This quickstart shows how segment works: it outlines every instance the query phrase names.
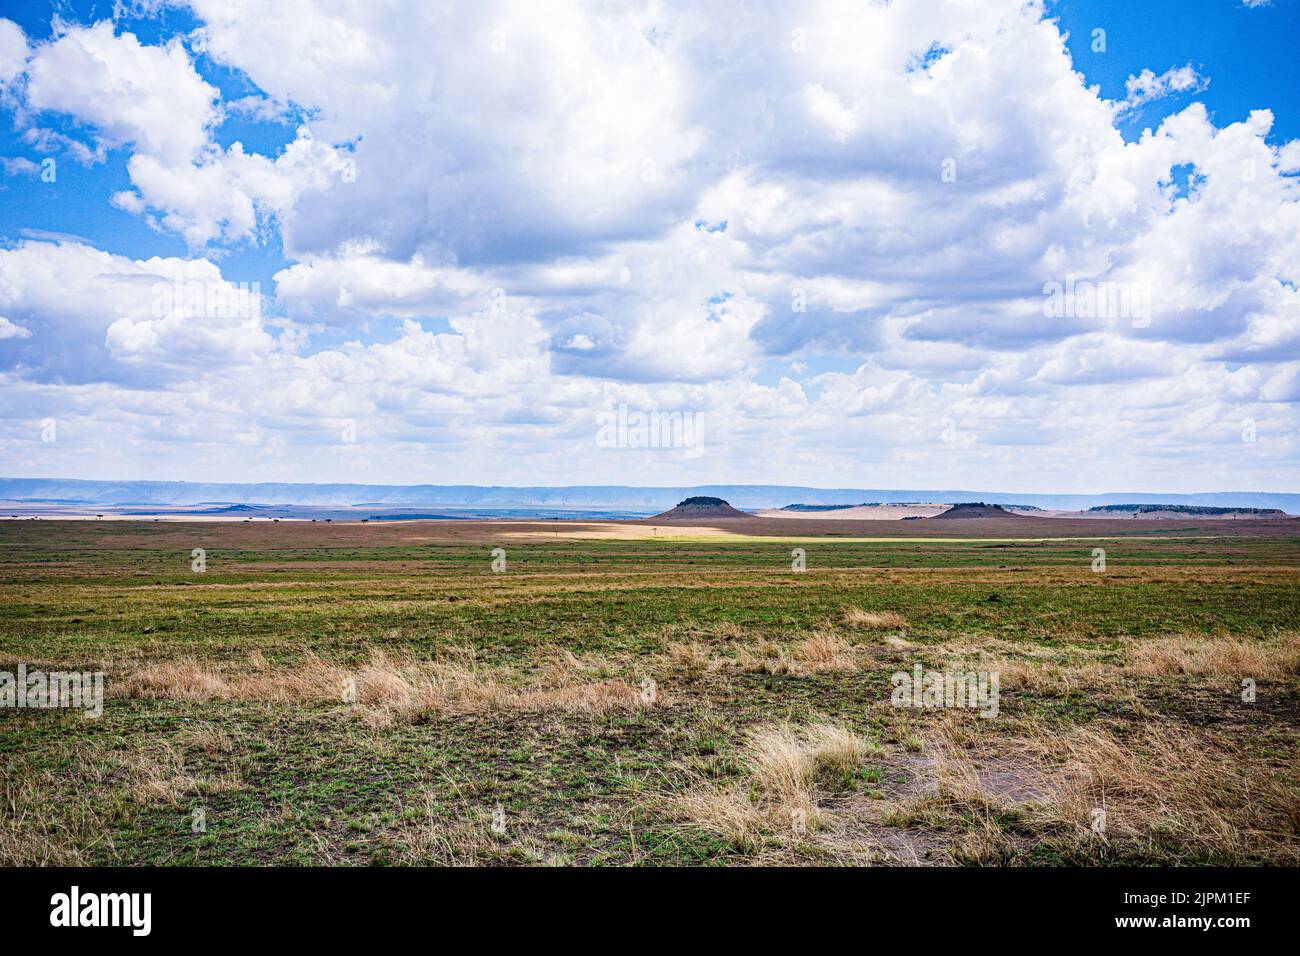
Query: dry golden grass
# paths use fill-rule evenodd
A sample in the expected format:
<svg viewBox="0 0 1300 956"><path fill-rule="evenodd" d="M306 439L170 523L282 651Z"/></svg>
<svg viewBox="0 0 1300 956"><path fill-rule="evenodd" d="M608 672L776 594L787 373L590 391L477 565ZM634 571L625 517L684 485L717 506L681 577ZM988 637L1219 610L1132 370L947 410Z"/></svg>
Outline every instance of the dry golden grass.
<svg viewBox="0 0 1300 956"><path fill-rule="evenodd" d="M1063 732L1022 724L1016 729L1030 734L990 741L964 736L956 724L944 725L927 737L925 750L932 760L933 789L892 808L884 820L891 825L927 827L955 831L954 858L973 863L1006 862L1014 848L1004 824L1009 818L1074 859L1106 859L1126 850L1188 862L1294 864L1300 861L1300 781L1267 761L1243 755L1241 748L1209 732L1185 726L1150 723L1125 737L1111 729L1077 728ZM1104 809L1104 828L1093 829Z"/></svg>
<svg viewBox="0 0 1300 956"><path fill-rule="evenodd" d="M1125 670L1130 673L1146 676L1178 675L1268 679L1284 679L1300 676L1300 632L1290 630L1270 640L1248 640L1229 637L1209 638L1200 635L1163 638L1138 644L1132 652Z"/></svg>
<svg viewBox="0 0 1300 956"><path fill-rule="evenodd" d="M719 662L710 655L708 649L695 642L686 643L668 642L666 649L667 656L671 664L689 672L699 672L715 668Z"/></svg>
<svg viewBox="0 0 1300 956"><path fill-rule="evenodd" d="M789 648L769 641L759 642L752 647L742 647L737 650L735 664L741 671L774 674L788 674L801 675L827 673L844 673L857 671L859 666L851 647L833 633L818 632Z"/></svg>
<svg viewBox="0 0 1300 956"><path fill-rule="evenodd" d="M1289 767L1283 770L1257 757L1244 756L1240 748L1208 731L1148 723L1123 741L1104 731L1080 729L1053 741L1037 741L1044 756L1063 760L1051 803L1060 822L1072 827L1075 837L1089 838L1093 810L1106 808L1105 839L1145 843L1154 840L1188 854L1225 863L1240 864L1263 861L1293 865L1300 861L1300 782Z"/></svg>
<svg viewBox="0 0 1300 956"><path fill-rule="evenodd" d="M158 746L123 756L113 755L108 762L118 765L128 781L128 791L138 803L164 802L177 805L186 796L243 790L244 784L236 774L219 776L199 775L190 772L186 766L183 753L168 741Z"/></svg>
<svg viewBox="0 0 1300 956"><path fill-rule="evenodd" d="M301 663L290 668L270 670L263 658L253 660L246 671L230 673L187 659L150 664L135 669L125 679L110 681L107 692L115 696L150 699L207 700L241 699L289 702L342 701L348 671L331 665L309 652Z"/></svg>
<svg viewBox="0 0 1300 956"><path fill-rule="evenodd" d="M750 734L746 764L753 780L762 791L787 804L807 799L813 778L819 770L851 771L866 757L870 749L866 741L846 729L827 723L816 723L799 730L786 724L758 729Z"/></svg>
<svg viewBox="0 0 1300 956"><path fill-rule="evenodd" d="M902 630L907 627L907 620L895 612L869 612L857 607L850 607L845 610L842 619L843 623L848 626L861 628L876 629Z"/></svg>
<svg viewBox="0 0 1300 956"><path fill-rule="evenodd" d="M1054 663L1017 659L980 660L978 668L999 674L1000 688L1007 690L1026 690L1042 694L1065 694L1084 684L1094 687L1110 675L1098 668L1068 668Z"/></svg>
<svg viewBox="0 0 1300 956"><path fill-rule="evenodd" d="M414 696L418 693L417 688L390 663L386 656L376 652L371 662L360 669L355 679L356 701L364 706L401 709L410 708Z"/></svg>
<svg viewBox="0 0 1300 956"><path fill-rule="evenodd" d="M233 696L232 689L222 677L192 660L180 660L149 665L135 672L124 681L109 683L110 693L135 698L193 700L207 700L224 699Z"/></svg>
<svg viewBox="0 0 1300 956"><path fill-rule="evenodd" d="M272 669L266 666L243 672L224 671L189 660L146 665L114 685L114 694L149 699L273 701L280 702L357 704L373 724L385 725L434 713L463 714L500 710L534 712L566 712L596 714L654 706L656 698L621 680L588 681L576 679L577 662L570 666L564 661L544 669L542 686L513 687L503 676L476 665L471 655L452 653L437 661L394 660L375 649L369 662L353 672L308 654L303 662L291 668Z"/></svg>
<svg viewBox="0 0 1300 956"><path fill-rule="evenodd" d="M579 681L571 668L558 667L547 670L544 685L518 688L506 683L493 672L455 661L397 665L379 657L361 672L358 682L359 701L377 711L372 717L380 722L411 720L427 713L461 714L500 711L598 714L656 706L658 697L620 680ZM367 698L360 695L363 687L369 687Z"/></svg>
<svg viewBox="0 0 1300 956"><path fill-rule="evenodd" d="M152 740L141 743L137 749L117 750L64 744L65 764L59 771L34 771L30 766L14 762L0 767L0 866L91 865L97 849L106 845L112 853L111 830L128 825L135 816L154 804L181 805L184 799L244 789L244 783L236 772L218 775L195 773L186 766L184 754L176 744L199 740L206 732L200 729L197 737L183 733L176 740Z"/></svg>
<svg viewBox="0 0 1300 956"><path fill-rule="evenodd" d="M745 750L740 760L745 776L739 781L721 785L697 778L681 791L661 798L660 805L670 817L720 836L741 848L753 849L769 842L788 842L823 822L813 788L818 774L824 771L845 774L860 766L874 748L867 741L843 727L823 722L800 727L784 724L760 727L747 734Z"/></svg>
<svg viewBox="0 0 1300 956"><path fill-rule="evenodd" d="M745 636L745 632L740 626L731 621L723 621L711 626L710 632L711 636L721 640L742 640Z"/></svg>
<svg viewBox="0 0 1300 956"><path fill-rule="evenodd" d="M1083 687L1106 687L1113 690L1122 677L1118 665L1110 659L1114 652L1087 646L1046 646L988 636L972 636L958 640L929 644L926 651L946 657L946 666L953 670L998 672L1003 690L1024 690L1047 695L1067 694Z"/></svg>
<svg viewBox="0 0 1300 956"><path fill-rule="evenodd" d="M974 643L951 643L930 645L931 652L946 655L953 668L999 671L1002 688L1009 690L1021 689L1043 694L1062 694L1082 688L1106 688L1117 692L1129 677L1158 677L1289 679L1300 675L1300 632L1286 632L1270 639L1213 638L1202 635L1172 635L1137 643L1122 656L1109 651L1077 647L1067 649L1021 645L997 639L987 639Z"/></svg>
<svg viewBox="0 0 1300 956"><path fill-rule="evenodd" d="M977 865L997 865L1009 862L1015 846L1004 828L1003 820L1019 818L1035 809L1048 788L1047 779L1025 753L1024 742L1013 739L1001 740L995 753L980 757L982 763L990 758L998 762L998 774L981 773L971 749L981 740L979 734L968 722L944 721L926 735L918 748L929 761L928 776L930 785L905 801L886 807L880 821L889 826L942 830L952 835L948 851L952 861Z"/></svg>
<svg viewBox="0 0 1300 956"><path fill-rule="evenodd" d="M792 656L796 663L804 667L810 672L819 673L856 671L859 665L850 657L851 649L838 637L829 633L816 633L793 648Z"/></svg>
<svg viewBox="0 0 1300 956"><path fill-rule="evenodd" d="M474 818L452 823L440 821L430 795L422 816L403 827L395 837L398 846L397 861L400 865L483 866L499 862L501 855L501 838L491 831L489 814L480 813Z"/></svg>
<svg viewBox="0 0 1300 956"><path fill-rule="evenodd" d="M653 706L655 702L640 689L619 680L608 680L546 689L530 689L518 692L507 698L507 709L537 712L552 712L607 713L623 710L634 710L644 706Z"/></svg>
<svg viewBox="0 0 1300 956"><path fill-rule="evenodd" d="M222 729L214 724L206 723L184 729L177 736L177 742L183 746L191 747L213 757L230 751L232 747L230 736Z"/></svg>
<svg viewBox="0 0 1300 956"><path fill-rule="evenodd" d="M105 832L104 821L94 809L88 796L69 793L55 805L50 795L63 789L63 782L50 772L34 773L6 773L0 784L0 866L83 866L88 864L88 848L97 835Z"/></svg>
<svg viewBox="0 0 1300 956"><path fill-rule="evenodd" d="M395 845L395 862L400 865L417 866L498 866L512 862L530 865L561 866L573 863L568 854L557 850L524 830L528 822L506 817L504 833L493 831L493 809L478 808L457 819L449 820L440 817L435 794L428 793L422 810L414 806L415 816L407 818L401 827L383 837L384 842Z"/></svg>
<svg viewBox="0 0 1300 956"><path fill-rule="evenodd" d="M578 658L569 648L554 646L542 649L542 669L544 673L565 675L591 669L591 665ZM473 663L472 648L465 648L461 654L470 656L465 659L467 663Z"/></svg>

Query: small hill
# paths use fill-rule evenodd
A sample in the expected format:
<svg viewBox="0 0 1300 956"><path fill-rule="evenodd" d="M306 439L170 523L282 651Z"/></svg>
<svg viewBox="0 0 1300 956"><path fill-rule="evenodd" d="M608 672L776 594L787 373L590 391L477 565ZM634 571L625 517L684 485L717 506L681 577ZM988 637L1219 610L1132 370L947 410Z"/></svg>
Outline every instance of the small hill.
<svg viewBox="0 0 1300 956"><path fill-rule="evenodd" d="M1000 506L986 504L982 502L973 502L969 503L958 503L942 513L934 516L933 520L952 519L1024 518L1024 516L1006 510Z"/></svg>
<svg viewBox="0 0 1300 956"><path fill-rule="evenodd" d="M688 497L679 503L676 507L646 520L653 521L710 519L723 518L753 518L751 514L735 509L726 501L720 498L705 496Z"/></svg>

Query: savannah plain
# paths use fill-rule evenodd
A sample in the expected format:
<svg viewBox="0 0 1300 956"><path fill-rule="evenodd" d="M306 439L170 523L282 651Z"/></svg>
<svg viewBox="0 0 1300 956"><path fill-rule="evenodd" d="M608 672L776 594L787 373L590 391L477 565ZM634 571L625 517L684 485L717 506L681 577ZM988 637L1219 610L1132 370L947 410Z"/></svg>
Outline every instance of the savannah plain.
<svg viewBox="0 0 1300 956"><path fill-rule="evenodd" d="M0 522L0 666L105 672L104 714L95 720L75 711L0 709L0 864L308 864L735 865L754 864L1300 864L1300 521L1017 520L1008 521L749 521L682 524L538 522L243 523L15 521ZM925 669L999 674L999 712L891 706L891 674ZM792 570L793 550L804 549L807 570ZM1105 571L1094 571L1094 548L1106 550ZM203 549L206 571L192 570L194 548Z"/></svg>

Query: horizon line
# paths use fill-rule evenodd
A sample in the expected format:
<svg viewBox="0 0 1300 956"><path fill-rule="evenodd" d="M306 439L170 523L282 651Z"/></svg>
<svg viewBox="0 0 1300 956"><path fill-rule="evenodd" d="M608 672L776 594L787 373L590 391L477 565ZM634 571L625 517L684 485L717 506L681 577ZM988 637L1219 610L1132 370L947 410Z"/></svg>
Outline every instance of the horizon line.
<svg viewBox="0 0 1300 956"><path fill-rule="evenodd" d="M471 482L400 482L346 481L305 481L290 479L231 480L227 479L87 478L60 476L24 476L0 475L0 482L35 481L109 484L122 483L152 485L173 484L196 485L299 485L316 487L353 486L402 489L408 488L542 489L547 490L563 490L593 488L620 488L652 491L732 486L741 487L781 489L785 488L821 491L902 491L926 493L976 492L974 488L952 487L916 488L841 484L831 485L720 480L692 483L643 485L618 482L599 482L555 485L539 484L482 484ZM1281 495L1300 495L1300 490L1282 491L1219 488L1195 491L1142 491L1138 490L1068 491L1008 491L984 489L999 494L1090 497L1123 494L1146 495L1165 494L1182 496L1220 494Z"/></svg>

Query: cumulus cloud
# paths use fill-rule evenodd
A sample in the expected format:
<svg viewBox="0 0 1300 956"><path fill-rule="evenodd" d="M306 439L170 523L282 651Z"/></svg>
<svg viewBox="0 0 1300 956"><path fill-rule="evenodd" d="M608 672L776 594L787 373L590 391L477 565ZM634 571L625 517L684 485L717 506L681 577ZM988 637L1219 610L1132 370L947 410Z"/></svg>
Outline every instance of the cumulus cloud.
<svg viewBox="0 0 1300 956"><path fill-rule="evenodd" d="M216 117L217 90L197 75L179 38L163 46L144 45L131 33L117 34L110 20L87 27L68 27L51 42L38 46L28 67L27 102L32 110L68 113L92 127L109 146L132 145L143 153L175 165L192 160L208 142L208 131Z"/></svg>
<svg viewBox="0 0 1300 956"><path fill-rule="evenodd" d="M419 252L432 262L451 258L461 263L523 260L589 249L593 243L660 232L690 211L704 137L687 116L688 80L664 38L656 41L656 19L651 10L507 3L435 7L412 3L383 11L358 3L285 3L269 12L253 3L196 3L207 54L242 71L274 98L301 104L313 113L312 127L331 142L357 139L355 182L301 201L286 224L285 240L296 253L330 250L345 231L375 240L392 259L405 260ZM250 32L248 18L255 15L263 29ZM365 219L363 236L353 224Z"/></svg>
<svg viewBox="0 0 1300 956"><path fill-rule="evenodd" d="M1192 65L1188 64L1182 67L1172 68L1157 76L1149 69L1145 69L1139 74L1128 78L1125 85L1127 96L1121 107L1125 111L1132 110L1152 101L1168 96L1181 93L1197 93L1209 86L1209 80L1198 73Z"/></svg>
<svg viewBox="0 0 1300 956"><path fill-rule="evenodd" d="M144 152L132 156L127 166L136 191L121 191L111 199L118 207L138 213L157 208L163 228L182 234L193 248L217 239L230 242L248 239L267 218L284 214L306 190L323 190L333 182L350 180L355 173L346 152L316 142L307 129L299 129L297 138L275 159L246 151L238 141L225 151L210 150L199 164L174 165Z"/></svg>
<svg viewBox="0 0 1300 956"><path fill-rule="evenodd" d="M20 27L11 20L0 18L0 87L7 85L23 72L28 51L26 38Z"/></svg>
<svg viewBox="0 0 1300 956"><path fill-rule="evenodd" d="M276 274L277 293L295 317L308 321L322 321L334 324L362 323L369 317L380 314L406 316L439 315L485 307L490 300L503 303L505 293L474 272L428 264L419 253L406 262L397 262L378 255L373 242L345 243L336 254L310 258Z"/></svg>
<svg viewBox="0 0 1300 956"><path fill-rule="evenodd" d="M38 382L123 382L164 385L199 367L252 363L275 348L275 341L262 322L260 290L227 282L214 262L161 257L138 261L100 251L80 243L29 240L0 251L0 307L8 327L21 329L0 337L0 368Z"/></svg>

